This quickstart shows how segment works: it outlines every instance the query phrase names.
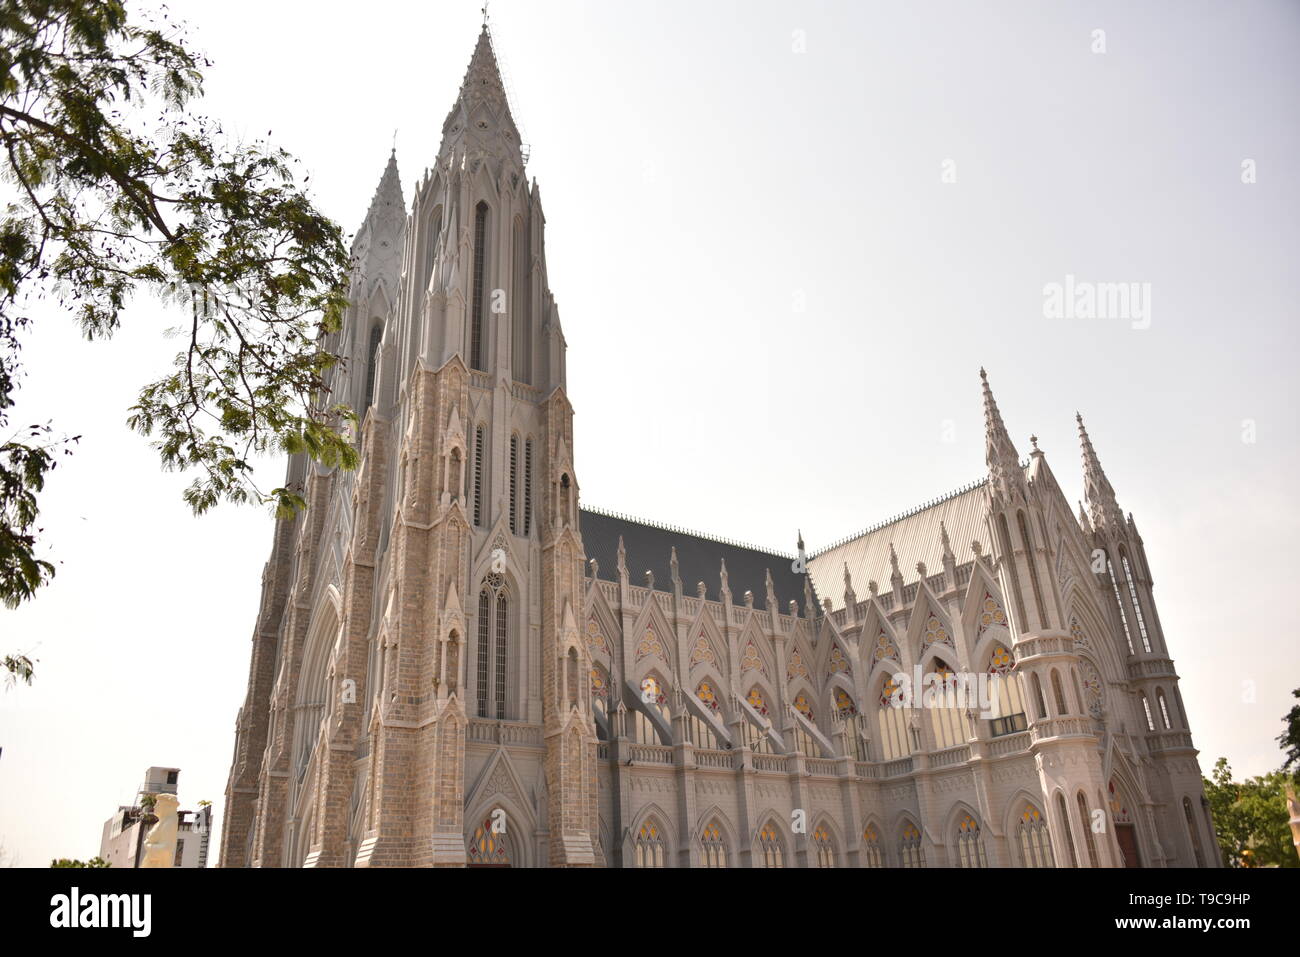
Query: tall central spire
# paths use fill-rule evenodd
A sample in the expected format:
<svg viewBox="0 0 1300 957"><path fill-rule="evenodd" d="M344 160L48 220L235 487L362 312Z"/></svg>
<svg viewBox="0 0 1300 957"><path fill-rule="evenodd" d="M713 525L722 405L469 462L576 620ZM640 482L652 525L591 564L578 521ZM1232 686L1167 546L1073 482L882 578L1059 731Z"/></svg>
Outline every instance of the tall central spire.
<svg viewBox="0 0 1300 957"><path fill-rule="evenodd" d="M445 157L453 149L462 149L467 154L504 156L515 160L522 169L521 138L510 111L508 98L486 22L478 39L456 100L443 125L443 143L439 154Z"/></svg>
<svg viewBox="0 0 1300 957"><path fill-rule="evenodd" d="M980 373L982 384L986 431L986 464L989 468L990 486L995 496L1007 503L1017 499L1024 501L1026 497L1023 472L1020 466L1018 453L1007 431L990 388L985 370L981 368Z"/></svg>

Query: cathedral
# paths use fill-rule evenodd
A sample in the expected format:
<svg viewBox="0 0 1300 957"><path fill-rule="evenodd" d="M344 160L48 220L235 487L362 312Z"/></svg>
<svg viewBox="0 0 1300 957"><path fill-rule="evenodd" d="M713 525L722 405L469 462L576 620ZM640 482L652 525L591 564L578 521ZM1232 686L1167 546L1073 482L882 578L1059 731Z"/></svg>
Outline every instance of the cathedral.
<svg viewBox="0 0 1300 957"><path fill-rule="evenodd" d="M393 155L354 242L349 313L325 346L346 360L331 371L331 397L358 410L359 468L347 473L292 456L286 484L302 489L309 507L293 520L277 522L253 636L247 695L238 716L219 858L223 867L1216 867L1216 843L1185 709L1152 592L1152 576L1134 517L1122 511L1081 418L1078 425L1086 500L1075 514L1037 444L1022 459L981 370L987 465L982 479L817 551L781 554L581 505L576 467L593 437L575 434L566 384L566 344L545 263L543 210L485 26L443 130L439 154L406 203Z"/></svg>

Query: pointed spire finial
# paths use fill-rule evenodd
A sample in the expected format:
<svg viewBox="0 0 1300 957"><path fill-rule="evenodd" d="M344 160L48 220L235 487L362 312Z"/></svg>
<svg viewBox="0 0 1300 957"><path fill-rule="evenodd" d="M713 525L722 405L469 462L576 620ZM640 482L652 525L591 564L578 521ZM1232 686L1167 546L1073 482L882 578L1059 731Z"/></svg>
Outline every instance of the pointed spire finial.
<svg viewBox="0 0 1300 957"><path fill-rule="evenodd" d="M981 367L981 375L986 431L986 462L990 475L990 487L996 497L1004 501L1025 500L1024 474L1019 464L1019 455L1008 433L988 383L986 372Z"/></svg>
<svg viewBox="0 0 1300 957"><path fill-rule="evenodd" d="M1118 506L1115 493L1104 472L1080 414L1076 411L1076 419L1079 433L1085 485L1085 498L1089 506L1092 526L1096 529L1122 532L1125 527L1122 510Z"/></svg>

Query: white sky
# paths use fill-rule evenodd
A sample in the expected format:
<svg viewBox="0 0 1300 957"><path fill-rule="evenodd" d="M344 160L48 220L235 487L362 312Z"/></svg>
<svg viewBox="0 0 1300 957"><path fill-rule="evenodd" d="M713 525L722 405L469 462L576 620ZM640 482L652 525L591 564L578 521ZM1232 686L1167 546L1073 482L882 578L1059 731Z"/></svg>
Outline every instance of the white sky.
<svg viewBox="0 0 1300 957"><path fill-rule="evenodd" d="M1299 8L1289 3L717 3L491 2L494 34L547 210L549 272L568 338L578 474L585 502L789 550L799 527L813 549L984 474L978 368L983 364L1022 455L1033 431L1067 494L1083 494L1073 413L1080 408L1123 508L1133 511L1153 566L1160 612L1205 770L1225 754L1239 773L1260 774L1281 763L1275 739L1300 676L1300 654L1290 628L1297 568L1297 251L1300 247ZM160 336L170 320L143 300L112 343L83 343L69 318L50 312L25 343L28 372L15 421L48 419L84 439L42 496L42 524L60 569L55 583L19 612L0 611L0 647L38 657L37 684L0 693L0 842L23 865L97 854L101 824L156 764L180 766L182 808L207 797L221 807L272 522L261 510L228 507L195 520L179 498L187 479L160 473L155 454L123 425L136 390L165 370L177 344ZM226 2L171 4L214 63L201 109L247 137L266 134L305 160L321 206L354 231L381 174L395 131L406 193L429 161L473 48L482 4ZM1078 280L1151 283L1151 328L1120 320L1043 318L1044 284ZM1258 183L1241 183L1242 160L1257 162ZM1107 53L1090 53L1093 29L1105 29ZM282 462L265 466L267 487L279 484ZM946 159L955 161L957 183L939 182ZM1244 419L1255 422L1256 442L1242 442ZM794 30L804 30L806 53L793 53Z"/></svg>

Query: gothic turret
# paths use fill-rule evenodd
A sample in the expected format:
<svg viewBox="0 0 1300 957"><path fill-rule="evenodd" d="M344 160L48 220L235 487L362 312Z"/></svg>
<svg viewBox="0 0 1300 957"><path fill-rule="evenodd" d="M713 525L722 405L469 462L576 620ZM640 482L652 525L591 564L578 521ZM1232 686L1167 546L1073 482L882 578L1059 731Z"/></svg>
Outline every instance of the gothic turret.
<svg viewBox="0 0 1300 957"><path fill-rule="evenodd" d="M986 433L986 464L989 470L990 491L998 504L1005 505L1026 501L1026 490L1023 472L1020 466L1018 453L1007 431L990 388L985 370L981 367L980 374L982 383Z"/></svg>
<svg viewBox="0 0 1300 957"><path fill-rule="evenodd" d="M1106 536L1112 537L1123 534L1126 529L1123 514L1117 503L1115 493L1104 472L1080 414L1076 414L1081 447L1086 499L1090 510L1092 527Z"/></svg>

